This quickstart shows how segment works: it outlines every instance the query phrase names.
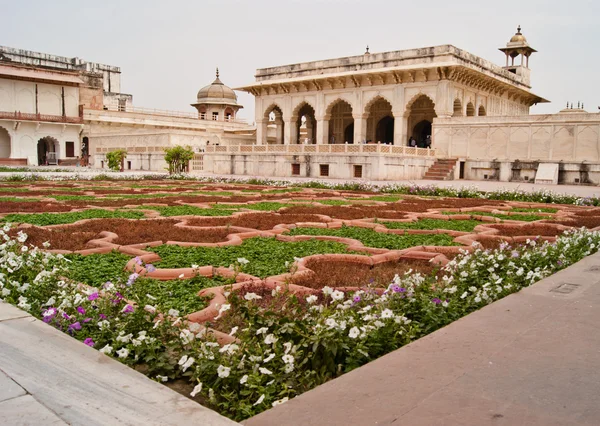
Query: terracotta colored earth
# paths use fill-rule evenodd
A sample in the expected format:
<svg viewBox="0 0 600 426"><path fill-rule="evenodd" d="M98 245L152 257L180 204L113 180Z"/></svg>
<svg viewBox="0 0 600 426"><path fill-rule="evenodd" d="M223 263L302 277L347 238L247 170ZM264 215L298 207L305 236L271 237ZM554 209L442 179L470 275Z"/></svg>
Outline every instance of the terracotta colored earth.
<svg viewBox="0 0 600 426"><path fill-rule="evenodd" d="M409 270L427 275L439 268L427 260L415 259L401 259L400 261L383 263L372 266L355 262L333 261L309 260L306 265L312 272L292 278L291 283L315 289L321 289L326 286L333 287L359 287L368 284L378 287L387 287L396 274L402 275Z"/></svg>

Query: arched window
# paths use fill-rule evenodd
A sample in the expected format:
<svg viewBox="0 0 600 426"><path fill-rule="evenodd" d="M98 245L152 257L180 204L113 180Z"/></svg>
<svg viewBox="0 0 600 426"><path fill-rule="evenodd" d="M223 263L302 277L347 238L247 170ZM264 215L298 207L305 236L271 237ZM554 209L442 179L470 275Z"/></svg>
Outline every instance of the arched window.
<svg viewBox="0 0 600 426"><path fill-rule="evenodd" d="M453 115L451 116L455 117L462 116L463 114L462 109L462 105L460 100L459 99L455 99L453 106Z"/></svg>
<svg viewBox="0 0 600 426"><path fill-rule="evenodd" d="M483 105L480 105L478 112L478 116L486 116L486 111Z"/></svg>
<svg viewBox="0 0 600 426"><path fill-rule="evenodd" d="M475 110L474 106L470 101L467 105L466 111L466 115L469 116L475 116Z"/></svg>

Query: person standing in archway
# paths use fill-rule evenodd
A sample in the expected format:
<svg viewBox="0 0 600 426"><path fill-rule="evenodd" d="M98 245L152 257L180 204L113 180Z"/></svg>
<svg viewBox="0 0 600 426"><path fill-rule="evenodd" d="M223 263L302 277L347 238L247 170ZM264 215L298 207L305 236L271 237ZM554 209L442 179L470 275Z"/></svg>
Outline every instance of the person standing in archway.
<svg viewBox="0 0 600 426"><path fill-rule="evenodd" d="M425 148L426 148L430 149L431 147L431 143L432 143L431 139L431 135L427 135L425 141Z"/></svg>

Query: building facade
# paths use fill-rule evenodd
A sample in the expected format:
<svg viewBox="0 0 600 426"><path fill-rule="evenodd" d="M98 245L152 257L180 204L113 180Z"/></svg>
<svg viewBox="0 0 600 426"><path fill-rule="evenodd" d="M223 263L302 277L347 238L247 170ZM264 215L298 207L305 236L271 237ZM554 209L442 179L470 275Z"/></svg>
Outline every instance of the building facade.
<svg viewBox="0 0 600 426"><path fill-rule="evenodd" d="M256 101L257 145L251 149L231 146L211 149L204 161L205 169L217 173L256 174L286 177L293 176L364 177L377 180L417 179L437 174L426 174L436 159L453 167L444 178L485 179L524 181L536 179L539 167L556 169L559 183L600 184L600 114L588 114L582 109L568 109L552 115L529 115L530 106L547 100L531 92L530 56L535 52L519 29L500 50L505 56L505 66L500 66L450 45L372 54L367 50L363 55L288 65L257 70L255 83L239 88L255 95ZM412 137L417 141L417 147L407 147Z"/></svg>

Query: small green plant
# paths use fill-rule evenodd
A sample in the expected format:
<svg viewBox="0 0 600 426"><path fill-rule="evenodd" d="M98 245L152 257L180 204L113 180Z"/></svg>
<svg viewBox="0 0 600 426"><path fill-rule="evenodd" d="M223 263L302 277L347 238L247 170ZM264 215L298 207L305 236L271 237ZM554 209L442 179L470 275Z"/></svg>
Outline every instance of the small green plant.
<svg viewBox="0 0 600 426"><path fill-rule="evenodd" d="M112 151L106 154L106 157L108 162L108 166L111 170L116 171L123 171L123 161L127 156L126 150L119 149L119 150Z"/></svg>
<svg viewBox="0 0 600 426"><path fill-rule="evenodd" d="M178 145L174 147L165 149L165 160L168 165L168 170L170 175L176 174L180 174L186 171L189 161L193 159L194 153L190 146L183 147Z"/></svg>

